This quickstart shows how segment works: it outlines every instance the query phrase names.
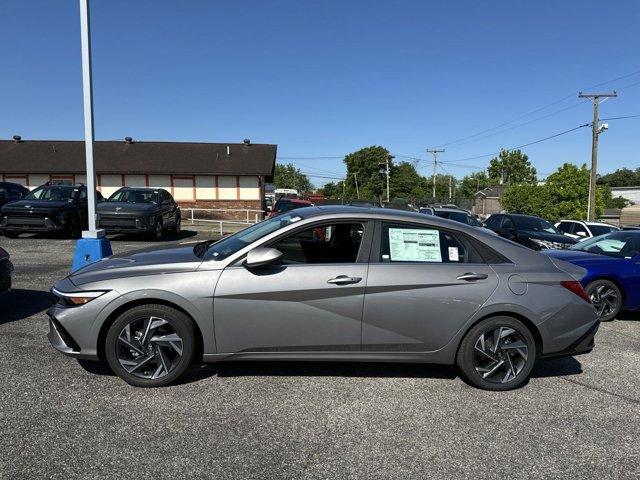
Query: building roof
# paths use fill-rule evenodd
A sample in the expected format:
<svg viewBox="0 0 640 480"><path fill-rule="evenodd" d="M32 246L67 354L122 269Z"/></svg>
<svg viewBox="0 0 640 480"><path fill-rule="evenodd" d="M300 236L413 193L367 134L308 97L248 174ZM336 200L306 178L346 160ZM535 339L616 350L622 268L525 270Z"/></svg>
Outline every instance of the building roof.
<svg viewBox="0 0 640 480"><path fill-rule="evenodd" d="M169 142L155 142L95 141L94 146L95 169L98 174L188 174L239 175L273 175L277 146L272 144ZM85 171L85 145L83 141L36 140L22 140L18 142L10 140L0 140L0 173L11 174L71 174Z"/></svg>
<svg viewBox="0 0 640 480"><path fill-rule="evenodd" d="M503 185L496 185L498 186L487 187L477 192L475 196L481 195L485 197L492 198L500 198L502 194L507 187Z"/></svg>

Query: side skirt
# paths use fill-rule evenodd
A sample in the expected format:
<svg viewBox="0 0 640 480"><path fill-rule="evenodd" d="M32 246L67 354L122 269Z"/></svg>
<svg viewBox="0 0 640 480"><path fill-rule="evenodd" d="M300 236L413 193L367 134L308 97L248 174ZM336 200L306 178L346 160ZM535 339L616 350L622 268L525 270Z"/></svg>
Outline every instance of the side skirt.
<svg viewBox="0 0 640 480"><path fill-rule="evenodd" d="M203 354L203 362L209 363L223 361L319 361L352 362L376 362L450 364L439 355L435 355L427 353L407 352L239 352L233 353Z"/></svg>

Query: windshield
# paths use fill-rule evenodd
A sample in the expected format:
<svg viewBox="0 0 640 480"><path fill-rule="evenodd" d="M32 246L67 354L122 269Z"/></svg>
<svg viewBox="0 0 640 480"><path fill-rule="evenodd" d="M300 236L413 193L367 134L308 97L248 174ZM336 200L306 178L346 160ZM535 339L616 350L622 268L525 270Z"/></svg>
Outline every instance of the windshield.
<svg viewBox="0 0 640 480"><path fill-rule="evenodd" d="M591 238L574 245L569 249L620 258L632 258L640 253L640 233L629 231L617 231L601 236Z"/></svg>
<svg viewBox="0 0 640 480"><path fill-rule="evenodd" d="M141 190L122 189L117 191L109 197L108 202L142 203L151 203L158 204L158 200L159 192L152 190Z"/></svg>
<svg viewBox="0 0 640 480"><path fill-rule="evenodd" d="M294 209L299 208L310 206L310 204L306 204L301 202L296 202L296 203L288 201L278 201L275 206L275 211L279 213L287 212Z"/></svg>
<svg viewBox="0 0 640 480"><path fill-rule="evenodd" d="M445 218L461 223L476 227L480 227L482 225L473 216L465 212L451 211L436 211L435 215L439 217Z"/></svg>
<svg viewBox="0 0 640 480"><path fill-rule="evenodd" d="M197 245L194 249L194 253L199 256L206 255L205 259L222 260L237 252L246 246L257 240L290 224L302 220L301 216L288 214L275 217L251 226L232 235L223 238L215 243L211 242L204 242Z"/></svg>
<svg viewBox="0 0 640 480"><path fill-rule="evenodd" d="M617 228L613 226L593 225L588 225L588 226L592 233L594 237L602 235L613 232L618 230Z"/></svg>
<svg viewBox="0 0 640 480"><path fill-rule="evenodd" d="M44 201L63 201L72 202L75 194L78 190L78 188L63 186L42 186L37 188L28 194L25 199L39 200Z"/></svg>
<svg viewBox="0 0 640 480"><path fill-rule="evenodd" d="M521 230L537 232L545 232L550 233L561 234L552 224L545 220L540 218L532 217L519 217L515 216L513 217L517 230Z"/></svg>

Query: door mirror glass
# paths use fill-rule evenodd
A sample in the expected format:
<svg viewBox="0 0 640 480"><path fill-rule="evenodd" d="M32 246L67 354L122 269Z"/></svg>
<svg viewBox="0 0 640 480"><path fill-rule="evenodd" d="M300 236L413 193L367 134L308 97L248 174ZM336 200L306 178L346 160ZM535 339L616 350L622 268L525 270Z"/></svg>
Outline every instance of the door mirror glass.
<svg viewBox="0 0 640 480"><path fill-rule="evenodd" d="M576 235L580 237L585 238L587 237L587 233L584 231L578 231L577 230Z"/></svg>
<svg viewBox="0 0 640 480"><path fill-rule="evenodd" d="M283 253L274 248L258 247L248 252L246 259L244 264L246 268L257 268L273 264L281 260L283 255Z"/></svg>

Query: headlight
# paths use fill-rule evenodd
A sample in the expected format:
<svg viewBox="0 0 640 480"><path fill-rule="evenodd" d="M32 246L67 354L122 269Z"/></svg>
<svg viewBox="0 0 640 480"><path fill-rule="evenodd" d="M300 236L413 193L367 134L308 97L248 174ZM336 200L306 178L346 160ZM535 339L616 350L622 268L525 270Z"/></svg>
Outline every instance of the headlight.
<svg viewBox="0 0 640 480"><path fill-rule="evenodd" d="M71 292L61 292L53 288L51 291L54 296L58 299L58 303L67 306L78 306L86 304L95 299L108 292L106 291L93 291Z"/></svg>

